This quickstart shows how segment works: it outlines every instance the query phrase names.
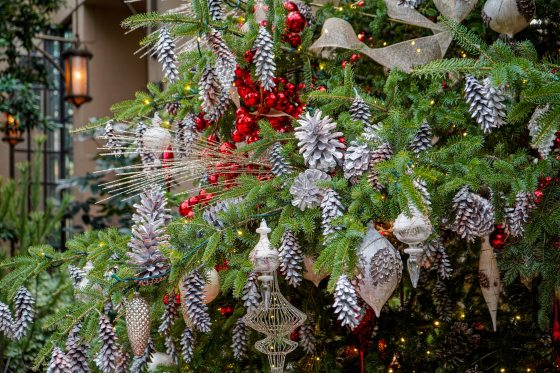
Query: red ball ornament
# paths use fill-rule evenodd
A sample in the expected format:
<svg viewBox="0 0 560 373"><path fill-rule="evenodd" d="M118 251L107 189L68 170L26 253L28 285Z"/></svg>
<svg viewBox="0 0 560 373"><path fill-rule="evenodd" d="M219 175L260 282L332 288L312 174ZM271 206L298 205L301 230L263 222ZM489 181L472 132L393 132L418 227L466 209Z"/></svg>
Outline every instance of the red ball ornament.
<svg viewBox="0 0 560 373"><path fill-rule="evenodd" d="M289 12L294 11L298 11L298 8L296 4L290 1L287 1L283 3L285 10Z"/></svg>
<svg viewBox="0 0 560 373"><path fill-rule="evenodd" d="M208 183L211 184L216 184L218 181L218 176L213 174L214 175L209 175L208 178Z"/></svg>
<svg viewBox="0 0 560 373"><path fill-rule="evenodd" d="M327 90L325 86L320 86L316 89L321 92L326 92Z"/></svg>
<svg viewBox="0 0 560 373"><path fill-rule="evenodd" d="M243 115L247 115L248 114L248 110L246 108L242 107L241 107L237 109L235 113L236 117L239 117Z"/></svg>
<svg viewBox="0 0 560 373"><path fill-rule="evenodd" d="M223 271L229 269L229 262L226 260L224 260L221 264L217 264L215 267L216 271L219 271L217 272Z"/></svg>
<svg viewBox="0 0 560 373"><path fill-rule="evenodd" d="M237 143L242 142L244 141L245 137L246 136L237 130L237 129L233 131L232 136L232 140Z"/></svg>
<svg viewBox="0 0 560 373"><path fill-rule="evenodd" d="M306 19L299 11L295 10L290 12L289 12L286 18L286 25L287 29L291 32L297 32L295 33L301 32L304 28L306 24Z"/></svg>
<svg viewBox="0 0 560 373"><path fill-rule="evenodd" d="M182 202L181 203L179 206L179 214L184 217L187 217L192 210L191 206L188 200L186 200Z"/></svg>
<svg viewBox="0 0 560 373"><path fill-rule="evenodd" d="M302 40L300 35L297 33L291 33L287 35L285 39L288 44L293 48L297 48L302 44Z"/></svg>
<svg viewBox="0 0 560 373"><path fill-rule="evenodd" d="M250 92L244 96L243 99L246 105L250 106L254 106L258 104L259 102L259 94L256 92Z"/></svg>
<svg viewBox="0 0 560 373"><path fill-rule="evenodd" d="M221 316L227 317L231 316L233 314L234 310L233 306L222 306L218 308L219 312L223 315Z"/></svg>
<svg viewBox="0 0 560 373"><path fill-rule="evenodd" d="M358 33L358 39L363 42L365 39L365 32L361 31L363 32Z"/></svg>
<svg viewBox="0 0 560 373"><path fill-rule="evenodd" d="M174 299L176 304L179 305L181 304L181 300L180 293L178 293L175 295L175 299Z"/></svg>
<svg viewBox="0 0 560 373"><path fill-rule="evenodd" d="M534 193L535 197L535 200L534 200L537 204L541 202L544 195L544 193L541 189L537 189Z"/></svg>
<svg viewBox="0 0 560 373"><path fill-rule="evenodd" d="M277 96L276 94L271 92L265 96L264 101L265 105L270 108L275 106L275 105L277 101Z"/></svg>
<svg viewBox="0 0 560 373"><path fill-rule="evenodd" d="M207 136L207 143L210 145L215 144L219 142L218 136L214 134Z"/></svg>
<svg viewBox="0 0 560 373"><path fill-rule="evenodd" d="M248 50L244 52L243 56L245 60L247 63L251 63L253 61L254 55L255 54L252 50Z"/></svg>
<svg viewBox="0 0 560 373"><path fill-rule="evenodd" d="M169 301L169 294L165 294L163 298L163 303L166 305L168 305Z"/></svg>
<svg viewBox="0 0 560 373"><path fill-rule="evenodd" d="M190 206L193 206L199 203L200 201L200 197L196 196L193 196L189 198L188 202Z"/></svg>
<svg viewBox="0 0 560 373"><path fill-rule="evenodd" d="M164 161L168 161L174 159L174 153L171 151L167 151L163 153L162 157ZM170 147L169 149L171 149Z"/></svg>
<svg viewBox="0 0 560 373"><path fill-rule="evenodd" d="M208 123L204 118L204 113L200 113L195 119L196 130L200 132L201 131L202 131L207 127Z"/></svg>
<svg viewBox="0 0 560 373"><path fill-rule="evenodd" d="M504 249L505 245L505 242L507 238L507 234L505 231L505 227L502 225L496 225L495 230L491 233L490 237L490 241L491 245L496 252L500 252Z"/></svg>
<svg viewBox="0 0 560 373"><path fill-rule="evenodd" d="M365 1L364 0L360 0L356 5L358 6L356 7L363 7L365 5Z"/></svg>
<svg viewBox="0 0 560 373"><path fill-rule="evenodd" d="M341 66L344 68L347 66L348 62L349 61L344 60L344 62L343 60Z"/></svg>

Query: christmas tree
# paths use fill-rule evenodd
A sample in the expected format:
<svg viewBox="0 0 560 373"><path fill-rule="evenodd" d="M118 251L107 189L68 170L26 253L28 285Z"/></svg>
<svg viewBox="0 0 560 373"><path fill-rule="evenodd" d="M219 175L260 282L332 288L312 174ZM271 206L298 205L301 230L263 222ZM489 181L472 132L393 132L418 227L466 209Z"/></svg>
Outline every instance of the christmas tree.
<svg viewBox="0 0 560 373"><path fill-rule="evenodd" d="M557 2L503 1L412 1L386 0L312 4L301 1L228 2L195 0L172 12L134 15L122 23L128 30L149 27L154 31L144 39L161 62L165 77L163 89L152 83L133 99L113 105L114 120L133 124L121 133L105 123L108 156L138 153L139 163L123 169L108 188L115 198L138 198L130 237L109 229L73 238L63 253L42 246L1 265L11 271L0 283L7 300L43 271L69 267L82 278L74 290L77 300L45 321L55 331L36 358L36 366L82 366L85 353L91 369L117 372L161 364L180 371L408 372L553 371L558 367L560 336L558 301L560 254L560 80L549 33L557 19ZM12 339L19 317L17 295L14 316L8 303L0 307L0 331ZM71 331L74 345L85 346L80 354L62 350Z"/></svg>

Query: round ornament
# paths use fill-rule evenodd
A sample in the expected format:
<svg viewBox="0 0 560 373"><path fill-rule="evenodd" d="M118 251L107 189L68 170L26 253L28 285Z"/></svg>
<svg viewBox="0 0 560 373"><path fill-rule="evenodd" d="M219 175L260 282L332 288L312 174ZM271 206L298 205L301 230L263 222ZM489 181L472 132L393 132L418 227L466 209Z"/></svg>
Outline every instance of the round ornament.
<svg viewBox="0 0 560 373"><path fill-rule="evenodd" d="M482 17L486 24L493 30L511 37L528 26L534 15L535 11L535 5L534 0L487 0L482 11Z"/></svg>
<svg viewBox="0 0 560 373"><path fill-rule="evenodd" d="M142 137L147 150L155 152L162 152L168 149L172 144L172 137L170 133L167 129L157 126L154 126L147 128Z"/></svg>
<svg viewBox="0 0 560 373"><path fill-rule="evenodd" d="M394 248L390 242L375 229L371 221L368 225L368 230L357 252L358 260L357 268L358 270L357 282L358 288L358 293L363 300L374 309L377 317L379 317L382 308L396 288L402 277L403 266L399 252Z"/></svg>
<svg viewBox="0 0 560 373"><path fill-rule="evenodd" d="M298 11L294 10L294 11L289 12L286 18L286 26L289 31L297 33L303 31L304 27L305 27L306 21L305 17Z"/></svg>

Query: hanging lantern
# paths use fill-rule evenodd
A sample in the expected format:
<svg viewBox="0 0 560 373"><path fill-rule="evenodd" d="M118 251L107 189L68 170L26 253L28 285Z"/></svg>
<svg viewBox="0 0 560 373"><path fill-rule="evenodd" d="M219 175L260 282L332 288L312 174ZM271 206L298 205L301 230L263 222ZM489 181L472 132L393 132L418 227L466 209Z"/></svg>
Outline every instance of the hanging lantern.
<svg viewBox="0 0 560 373"><path fill-rule="evenodd" d="M19 142L23 141L21 130L19 127L19 120L10 113L4 112L5 113L0 113L0 117L5 135L1 140L8 143L12 146L16 146Z"/></svg>
<svg viewBox="0 0 560 373"><path fill-rule="evenodd" d="M62 57L64 65L65 77L65 100L78 107L87 102L91 101L92 99L89 95L89 61L93 56L87 49L79 48L78 42L75 47L67 50L62 53Z"/></svg>

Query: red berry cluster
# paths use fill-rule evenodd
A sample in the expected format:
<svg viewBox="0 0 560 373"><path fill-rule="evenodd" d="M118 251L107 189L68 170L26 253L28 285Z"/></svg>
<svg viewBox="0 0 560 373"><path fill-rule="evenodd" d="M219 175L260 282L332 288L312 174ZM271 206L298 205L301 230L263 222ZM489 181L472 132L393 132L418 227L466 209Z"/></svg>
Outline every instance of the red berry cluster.
<svg viewBox="0 0 560 373"><path fill-rule="evenodd" d="M301 83L297 85L282 77L275 78L276 87L271 91L263 90L258 83L253 81L249 70L238 66L235 71L236 77L235 85L243 104L236 112L236 128L232 135L233 142L242 142L251 143L259 139L259 132L257 123L262 117L269 113L271 109L284 112L290 116L267 116L268 121L275 130L279 132L286 132L292 130L290 117L298 118L303 111L304 107L299 97L299 92L305 88L305 84ZM254 56L253 51L246 51L245 58L249 64Z"/></svg>
<svg viewBox="0 0 560 373"><path fill-rule="evenodd" d="M220 306L218 309L222 316L227 317L231 316L234 312L234 307L229 305L227 306Z"/></svg>
<svg viewBox="0 0 560 373"><path fill-rule="evenodd" d="M194 218L194 214L193 207L200 203L204 205L208 204L214 196L214 194L210 193L203 189L202 188L197 196L193 196L186 200L182 202L179 206L179 212L181 216L191 219Z"/></svg>
<svg viewBox="0 0 560 373"><path fill-rule="evenodd" d="M495 230L491 233L490 237L490 241L491 245L496 252L500 252L504 249L507 236L504 225L500 224L496 224L498 225L495 225Z"/></svg>
<svg viewBox="0 0 560 373"><path fill-rule="evenodd" d="M349 62L351 64L356 62L362 58L362 54L352 54L349 60L346 60L342 61L342 67L345 68Z"/></svg>
<svg viewBox="0 0 560 373"><path fill-rule="evenodd" d="M219 272L221 271L228 270L229 268L229 264L228 260L223 260L223 262L214 266L215 270Z"/></svg>
<svg viewBox="0 0 560 373"><path fill-rule="evenodd" d="M180 305L181 303L180 294L178 293L174 295L174 300L177 305ZM163 303L166 305L168 305L170 300L170 294L165 294L163 298Z"/></svg>
<svg viewBox="0 0 560 373"><path fill-rule="evenodd" d="M553 182L556 184L560 184L560 178L558 177L554 178L550 176L548 176L540 179L539 184L536 191L534 192L535 200L534 200L537 204L541 202L544 196L544 189L545 189L550 186Z"/></svg>
<svg viewBox="0 0 560 373"><path fill-rule="evenodd" d="M291 47L296 48L302 44L302 40L300 34L306 26L307 22L306 18L302 15L298 8L296 4L290 1L285 1L284 6L288 13L286 17L286 31L283 35L283 40L287 42Z"/></svg>

